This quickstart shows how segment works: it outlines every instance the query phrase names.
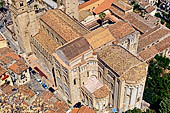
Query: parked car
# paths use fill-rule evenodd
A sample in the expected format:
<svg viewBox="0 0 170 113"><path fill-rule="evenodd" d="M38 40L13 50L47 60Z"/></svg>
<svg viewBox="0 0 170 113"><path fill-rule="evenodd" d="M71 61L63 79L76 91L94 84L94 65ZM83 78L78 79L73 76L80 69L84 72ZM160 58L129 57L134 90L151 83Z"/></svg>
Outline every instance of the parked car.
<svg viewBox="0 0 170 113"><path fill-rule="evenodd" d="M48 89L48 86L44 83L42 84L43 88Z"/></svg>
<svg viewBox="0 0 170 113"><path fill-rule="evenodd" d="M41 79L37 79L37 80L41 85L42 83Z"/></svg>
<svg viewBox="0 0 170 113"><path fill-rule="evenodd" d="M51 91L53 93L56 91L51 87L50 86L49 91Z"/></svg>

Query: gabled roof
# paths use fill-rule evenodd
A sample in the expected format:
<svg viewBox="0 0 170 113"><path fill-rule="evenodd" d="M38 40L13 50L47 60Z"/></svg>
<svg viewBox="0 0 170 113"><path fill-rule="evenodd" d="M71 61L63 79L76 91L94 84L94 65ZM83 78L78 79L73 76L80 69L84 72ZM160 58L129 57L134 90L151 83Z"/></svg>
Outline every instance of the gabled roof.
<svg viewBox="0 0 170 113"><path fill-rule="evenodd" d="M140 40L139 38L138 51L139 51L143 50L142 49L156 41L157 41L169 34L170 34L170 30L164 28L160 28L156 30L147 35L143 36L141 34Z"/></svg>
<svg viewBox="0 0 170 113"><path fill-rule="evenodd" d="M104 45L105 44L106 44L112 41L116 41L116 39L112 35L109 30L110 29L106 29L101 27L102 28L99 28L84 36L87 40L93 49L96 49Z"/></svg>
<svg viewBox="0 0 170 113"><path fill-rule="evenodd" d="M48 36L45 32L41 31L39 31L41 32L36 35L35 35L34 39L35 37L36 41L38 41L44 49L46 49L51 55L56 49L56 48L60 46L53 38Z"/></svg>
<svg viewBox="0 0 170 113"><path fill-rule="evenodd" d="M156 28L156 26L149 24L149 22L143 18L141 17L137 14L133 12L129 13L127 13L124 17L124 19L128 21L133 27L142 33L144 33L154 28L155 26Z"/></svg>
<svg viewBox="0 0 170 113"><path fill-rule="evenodd" d="M117 73L121 80L124 80L129 83L135 83L144 78L145 76L146 78L147 69L146 71L147 65L141 61L136 57L120 46L116 45L111 45L103 48L97 53L98 55L99 60L101 60L107 65L116 73Z"/></svg>
<svg viewBox="0 0 170 113"><path fill-rule="evenodd" d="M93 12L97 14L98 14L110 8L113 2L117 0L106 0L100 4L97 8L95 8Z"/></svg>
<svg viewBox="0 0 170 113"><path fill-rule="evenodd" d="M74 39L84 35L89 32L87 28L77 21L74 20L62 11L58 9L54 9L56 10L49 10L41 17L41 21L42 21L46 24L52 29L66 41L70 41Z"/></svg>
<svg viewBox="0 0 170 113"><path fill-rule="evenodd" d="M119 8L125 12L129 10L133 9L133 7L126 3L121 0L115 0L115 2L113 2L113 6L114 5Z"/></svg>
<svg viewBox="0 0 170 113"><path fill-rule="evenodd" d="M118 41L128 35L134 32L135 32L135 31L132 26L128 23L123 21L118 21L118 22L114 24L109 26L109 30L111 33Z"/></svg>
<svg viewBox="0 0 170 113"><path fill-rule="evenodd" d="M138 54L140 58L141 58L145 61L147 61L154 57L155 55L162 52L168 48L170 48L170 36L168 37L156 44L142 51Z"/></svg>
<svg viewBox="0 0 170 113"><path fill-rule="evenodd" d="M89 5L91 5L96 2L101 1L99 0L90 0L82 4L80 4L78 8L81 9Z"/></svg>
<svg viewBox="0 0 170 113"><path fill-rule="evenodd" d="M79 38L74 40L64 45L56 50L55 54L63 60L61 61L67 62L67 63L71 61L75 58L84 53L85 52L86 52L91 49L90 46L90 45L86 39L82 37Z"/></svg>

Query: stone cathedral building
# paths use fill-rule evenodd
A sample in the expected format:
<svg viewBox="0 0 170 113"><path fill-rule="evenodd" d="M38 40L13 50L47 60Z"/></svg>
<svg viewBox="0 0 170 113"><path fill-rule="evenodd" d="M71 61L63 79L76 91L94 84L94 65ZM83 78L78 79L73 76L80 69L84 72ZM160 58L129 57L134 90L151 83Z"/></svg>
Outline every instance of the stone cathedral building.
<svg viewBox="0 0 170 113"><path fill-rule="evenodd" d="M129 109L136 107L141 108L141 104L147 72L147 64L142 61L135 56L137 52L139 34L128 22L120 21L110 26L99 28L91 32L77 20L78 14L76 12L78 4L78 0L65 0L59 1L60 5L64 5L65 10L54 9L46 11L43 15L39 15L35 12L35 8L24 0L12 0L10 7L11 12L14 25L14 31L17 36L18 42L22 51L28 54L31 52L35 54L37 58L41 60L48 68L52 75L47 77L51 81L51 86L54 87L73 104L77 103L79 101L95 109L102 110L109 106L117 109L120 113Z"/></svg>

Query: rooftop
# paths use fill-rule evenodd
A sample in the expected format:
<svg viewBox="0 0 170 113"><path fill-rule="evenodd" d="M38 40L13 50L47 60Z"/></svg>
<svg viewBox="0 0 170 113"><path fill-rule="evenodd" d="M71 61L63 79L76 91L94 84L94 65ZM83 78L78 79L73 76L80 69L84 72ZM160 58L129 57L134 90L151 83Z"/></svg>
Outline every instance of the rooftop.
<svg viewBox="0 0 170 113"><path fill-rule="evenodd" d="M155 27L156 26L154 26L150 24L149 23L148 21L141 17L137 14L133 12L129 13L127 13L124 17L125 20L129 21L130 25L131 23L133 27L142 33L144 33Z"/></svg>
<svg viewBox="0 0 170 113"><path fill-rule="evenodd" d="M95 111L86 106L82 106L80 109L76 108L73 108L72 112L70 113L97 113Z"/></svg>
<svg viewBox="0 0 170 113"><path fill-rule="evenodd" d="M23 60L19 59L21 60L18 60L14 63L9 66L8 68L13 72L19 75L23 72L28 69L28 67Z"/></svg>
<svg viewBox="0 0 170 113"><path fill-rule="evenodd" d="M112 35L109 30L102 27L99 28L84 36L87 40L93 49L96 49L102 46L107 43L111 42L112 41L116 41L116 39Z"/></svg>
<svg viewBox="0 0 170 113"><path fill-rule="evenodd" d="M31 98L32 97L36 94L29 88L25 85L22 85L18 87L18 91L23 94Z"/></svg>
<svg viewBox="0 0 170 113"><path fill-rule="evenodd" d="M105 1L101 3L98 7L95 8L93 12L97 14L98 14L110 8L113 2L117 0L105 0Z"/></svg>
<svg viewBox="0 0 170 113"><path fill-rule="evenodd" d="M134 32L135 32L135 31L131 25L130 27L130 24L126 22L122 21L118 21L118 22L114 24L109 26L109 30L111 33L118 41L128 35Z"/></svg>
<svg viewBox="0 0 170 113"><path fill-rule="evenodd" d="M110 90L109 90L107 86L102 83L95 77L91 77L89 78L88 79L88 80L86 84L84 86L85 89L89 91L87 92L89 92L94 95L94 97L99 99L104 98L109 95Z"/></svg>
<svg viewBox="0 0 170 113"><path fill-rule="evenodd" d="M118 17L123 19L123 18L125 14L125 13L116 8L112 6L108 9L115 15L118 16Z"/></svg>
<svg viewBox="0 0 170 113"><path fill-rule="evenodd" d="M142 57L142 60L146 61L153 57L158 53L157 49L153 46L151 46L151 47L146 49L142 51L138 54L141 59Z"/></svg>
<svg viewBox="0 0 170 113"><path fill-rule="evenodd" d="M170 36L166 38L153 46L151 46L151 47L144 50L139 53L139 56L145 61L146 61L152 58L157 54L165 50L170 47L170 42L169 44L170 40Z"/></svg>
<svg viewBox="0 0 170 113"><path fill-rule="evenodd" d="M0 88L5 94L10 95L14 92L11 90L15 87L12 86L7 84L4 84L0 86Z"/></svg>
<svg viewBox="0 0 170 113"><path fill-rule="evenodd" d="M11 48L3 47L5 48L0 48L0 62L4 65L8 65L13 62L20 59L20 57L13 52Z"/></svg>
<svg viewBox="0 0 170 113"><path fill-rule="evenodd" d="M79 5L78 8L80 9L84 8L89 5L91 5L96 2L101 1L99 0L90 0L86 2L84 2L84 3Z"/></svg>
<svg viewBox="0 0 170 113"><path fill-rule="evenodd" d="M84 35L85 34L89 32L82 24L77 21L74 20L62 11L57 9L53 10L48 10L41 18L41 20L45 23L58 34L66 41L70 41L74 39Z"/></svg>
<svg viewBox="0 0 170 113"><path fill-rule="evenodd" d="M90 51L90 46L88 42L85 38L81 37L68 43L64 45L56 50L56 53L62 60L67 62L71 61L76 57L82 54L83 53L88 51L89 49Z"/></svg>
<svg viewBox="0 0 170 113"><path fill-rule="evenodd" d="M98 52L98 57L106 64L115 72L120 76L120 78L124 79L126 81L136 81L136 82L141 79L145 76L146 76L146 67L147 67L145 63L143 64L138 58L134 56L126 50L120 46L116 46L111 45L113 46L107 46L101 49L102 50ZM142 74L139 74L140 73Z"/></svg>
<svg viewBox="0 0 170 113"><path fill-rule="evenodd" d="M161 28L159 29L158 29L154 31L147 35L143 36L141 35L140 39L139 37L138 51L139 51L143 50L141 49L144 48L154 42L164 37L165 36L170 33L170 31L167 29Z"/></svg>
<svg viewBox="0 0 170 113"><path fill-rule="evenodd" d="M94 91L93 95L94 93L95 98L99 99L104 98L109 95L110 91L108 87L105 85L103 86L95 91Z"/></svg>
<svg viewBox="0 0 170 113"><path fill-rule="evenodd" d="M155 7L150 5L151 6L149 6L145 9L147 13L150 13L156 9Z"/></svg>
<svg viewBox="0 0 170 113"><path fill-rule="evenodd" d="M0 65L0 79L2 75L8 71Z"/></svg>
<svg viewBox="0 0 170 113"><path fill-rule="evenodd" d="M121 0L115 0L115 2L113 2L113 6L114 5L118 7L125 12L132 9L133 7L126 3Z"/></svg>
<svg viewBox="0 0 170 113"><path fill-rule="evenodd" d="M54 39L50 37L45 33L43 31L39 31L41 32L39 33L34 37L36 40L37 41L43 46L43 48L47 50L50 54L54 52L56 49L56 48L60 46Z"/></svg>

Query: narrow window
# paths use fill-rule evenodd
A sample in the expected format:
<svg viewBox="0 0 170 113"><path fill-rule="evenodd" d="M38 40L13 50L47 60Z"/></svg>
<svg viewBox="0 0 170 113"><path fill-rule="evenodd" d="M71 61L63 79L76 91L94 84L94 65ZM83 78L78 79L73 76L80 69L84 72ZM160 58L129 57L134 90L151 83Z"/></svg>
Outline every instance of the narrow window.
<svg viewBox="0 0 170 113"><path fill-rule="evenodd" d="M74 79L74 85L76 85L76 79Z"/></svg>

